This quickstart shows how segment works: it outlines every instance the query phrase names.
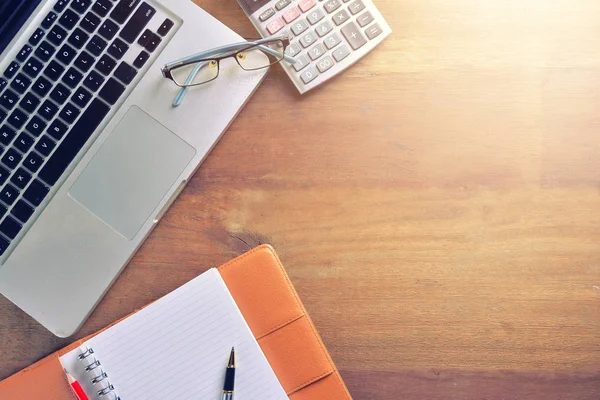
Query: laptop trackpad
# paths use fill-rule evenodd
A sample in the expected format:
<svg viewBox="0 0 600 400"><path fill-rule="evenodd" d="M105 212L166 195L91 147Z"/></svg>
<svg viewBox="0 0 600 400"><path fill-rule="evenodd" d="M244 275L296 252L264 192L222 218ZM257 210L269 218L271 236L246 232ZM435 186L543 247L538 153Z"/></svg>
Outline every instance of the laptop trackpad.
<svg viewBox="0 0 600 400"><path fill-rule="evenodd" d="M131 241L192 159L196 150L136 106L132 106L86 167L70 190L70 196L126 238Z"/></svg>

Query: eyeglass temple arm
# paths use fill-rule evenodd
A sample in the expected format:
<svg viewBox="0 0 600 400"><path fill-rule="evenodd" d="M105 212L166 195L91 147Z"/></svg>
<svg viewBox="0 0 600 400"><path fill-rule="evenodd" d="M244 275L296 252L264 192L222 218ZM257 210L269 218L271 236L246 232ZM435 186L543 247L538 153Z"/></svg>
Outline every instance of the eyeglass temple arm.
<svg viewBox="0 0 600 400"><path fill-rule="evenodd" d="M200 70L202 68L208 63L206 62L199 62L194 68L186 80L185 84L188 85L192 83L194 78ZM182 87L174 99L174 100L172 104L175 108L176 107L180 105L188 89L188 86L184 86L186 87Z"/></svg>

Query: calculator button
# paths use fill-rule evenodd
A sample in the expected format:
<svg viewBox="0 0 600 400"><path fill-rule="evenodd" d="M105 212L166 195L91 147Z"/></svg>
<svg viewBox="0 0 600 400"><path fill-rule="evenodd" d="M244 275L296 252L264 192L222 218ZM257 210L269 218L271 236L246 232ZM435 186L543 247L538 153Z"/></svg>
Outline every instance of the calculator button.
<svg viewBox="0 0 600 400"><path fill-rule="evenodd" d="M299 4L298 5L300 9L302 12L306 12L315 6L316 4L315 0L300 0Z"/></svg>
<svg viewBox="0 0 600 400"><path fill-rule="evenodd" d="M291 29L293 33L297 36L299 35L308 29L308 25L306 21L304 20L300 20L298 21L292 25Z"/></svg>
<svg viewBox="0 0 600 400"><path fill-rule="evenodd" d="M300 42L304 48L306 48L310 46L318 40L317 36L312 32L308 32L300 38Z"/></svg>
<svg viewBox="0 0 600 400"><path fill-rule="evenodd" d="M352 21L341 28L341 32L352 47L355 50L363 46L367 41L359 30L357 26Z"/></svg>
<svg viewBox="0 0 600 400"><path fill-rule="evenodd" d="M329 56L328 56L317 62L317 66L318 70L322 73L333 67L334 63L333 59Z"/></svg>
<svg viewBox="0 0 600 400"><path fill-rule="evenodd" d="M338 9L340 6L341 8L341 0L328 0L324 5L325 8L328 13L331 13Z"/></svg>
<svg viewBox="0 0 600 400"><path fill-rule="evenodd" d="M350 51L346 45L343 45L334 51L332 54L334 58L337 62L339 62L346 58L350 53Z"/></svg>
<svg viewBox="0 0 600 400"><path fill-rule="evenodd" d="M357 21L360 26L360 27L364 27L373 21L374 19L372 15L369 11L367 11L359 16L357 19Z"/></svg>
<svg viewBox="0 0 600 400"><path fill-rule="evenodd" d="M266 28L271 35L275 34L277 32L283 28L284 26L283 22L278 18L270 22L266 27Z"/></svg>
<svg viewBox="0 0 600 400"><path fill-rule="evenodd" d="M290 4L291 4L291 0L280 0L275 3L275 8L276 6L277 10L281 10L286 7Z"/></svg>
<svg viewBox="0 0 600 400"><path fill-rule="evenodd" d="M260 21L263 22L267 20L273 16L274 14L275 16L275 11L273 8L269 8L259 16Z"/></svg>
<svg viewBox="0 0 600 400"><path fill-rule="evenodd" d="M305 72L301 74L301 78L304 83L307 84L314 80L318 75L318 74L317 70L313 67L308 68Z"/></svg>
<svg viewBox="0 0 600 400"><path fill-rule="evenodd" d="M300 12L299 11L296 7L292 7L286 11L282 14L284 20L288 24L295 20L300 16Z"/></svg>
<svg viewBox="0 0 600 400"><path fill-rule="evenodd" d="M325 21L321 23L316 29L317 34L321 37L325 36L327 34L332 31L333 27L331 23L329 21Z"/></svg>
<svg viewBox="0 0 600 400"><path fill-rule="evenodd" d="M314 46L307 52L312 60L315 60L319 58L324 55L326 51L323 45L322 44L318 44Z"/></svg>
<svg viewBox="0 0 600 400"><path fill-rule="evenodd" d="M366 8L362 0L355 0L354 2L349 5L349 9L352 14L355 15L359 12Z"/></svg>
<svg viewBox="0 0 600 400"><path fill-rule="evenodd" d="M307 15L307 18L310 24L313 25L320 21L324 18L325 14L324 15L323 11L319 8L312 11Z"/></svg>
<svg viewBox="0 0 600 400"><path fill-rule="evenodd" d="M348 13L344 10L340 10L332 17L334 21L334 23L338 26L340 25L349 19L349 17Z"/></svg>
<svg viewBox="0 0 600 400"><path fill-rule="evenodd" d="M369 39L371 40L375 38L381 34L383 32L378 24L374 24L365 31L366 34Z"/></svg>
<svg viewBox="0 0 600 400"><path fill-rule="evenodd" d="M309 63L309 61L306 55L301 55L295 58L295 60L296 61L293 65L293 66L296 71L300 71L306 67Z"/></svg>
<svg viewBox="0 0 600 400"><path fill-rule="evenodd" d="M291 43L287 48L285 52L285 54L291 57L295 57L301 50L300 46L296 43Z"/></svg>
<svg viewBox="0 0 600 400"><path fill-rule="evenodd" d="M341 38L335 33L333 33L324 40L324 42L325 46L329 49L331 49L335 47L341 42Z"/></svg>

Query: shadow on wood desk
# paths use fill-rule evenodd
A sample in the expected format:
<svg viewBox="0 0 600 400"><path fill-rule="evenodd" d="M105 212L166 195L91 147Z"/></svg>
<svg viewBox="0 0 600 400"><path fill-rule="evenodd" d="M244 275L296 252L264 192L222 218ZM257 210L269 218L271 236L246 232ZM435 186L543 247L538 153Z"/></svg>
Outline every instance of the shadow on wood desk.
<svg viewBox="0 0 600 400"><path fill-rule="evenodd" d="M419 1L377 0L377 4L395 32L378 49L334 81L304 96L299 96L283 72L275 68L89 320L77 337L90 333L175 288L210 267L219 265L259 241L274 244L355 399L493 399L596 400L600 398L600 35L600 1L589 0L564 1ZM3 298L0 302L0 378L4 378L72 340L56 339ZM254 36L253 29L233 0L197 0L201 6L244 36Z"/></svg>

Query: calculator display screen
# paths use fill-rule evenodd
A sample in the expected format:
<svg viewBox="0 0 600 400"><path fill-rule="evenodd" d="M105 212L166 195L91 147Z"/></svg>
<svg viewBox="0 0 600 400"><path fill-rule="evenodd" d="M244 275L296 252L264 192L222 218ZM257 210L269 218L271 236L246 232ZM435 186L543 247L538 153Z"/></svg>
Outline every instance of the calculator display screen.
<svg viewBox="0 0 600 400"><path fill-rule="evenodd" d="M272 0L237 0L244 9L248 15L252 14L254 12L270 2Z"/></svg>

